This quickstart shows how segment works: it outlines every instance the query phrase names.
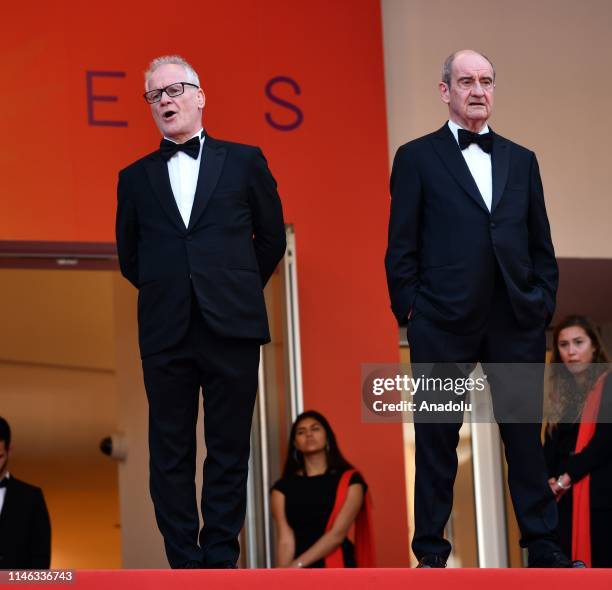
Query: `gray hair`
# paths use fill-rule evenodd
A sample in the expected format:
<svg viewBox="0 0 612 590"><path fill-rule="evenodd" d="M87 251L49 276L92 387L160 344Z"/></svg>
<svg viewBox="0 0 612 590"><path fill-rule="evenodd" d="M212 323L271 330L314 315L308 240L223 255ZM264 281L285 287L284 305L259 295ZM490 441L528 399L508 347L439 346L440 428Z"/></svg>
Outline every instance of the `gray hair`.
<svg viewBox="0 0 612 590"><path fill-rule="evenodd" d="M485 55L477 51L471 50L459 50L454 52L446 58L442 67L442 82L446 84L450 89L451 83L452 69L454 61L458 54L462 53L466 51L471 51L479 55L489 62L493 71L493 80L495 81L496 72L495 71L495 67L492 61Z"/></svg>
<svg viewBox="0 0 612 590"><path fill-rule="evenodd" d="M148 90L147 86L150 78L154 71L161 66L169 64L179 65L184 68L186 76L185 82L189 82L195 84L199 87L200 83L198 75L192 66L182 57L178 55L166 55L155 58L151 61L144 75L145 79L145 90Z"/></svg>

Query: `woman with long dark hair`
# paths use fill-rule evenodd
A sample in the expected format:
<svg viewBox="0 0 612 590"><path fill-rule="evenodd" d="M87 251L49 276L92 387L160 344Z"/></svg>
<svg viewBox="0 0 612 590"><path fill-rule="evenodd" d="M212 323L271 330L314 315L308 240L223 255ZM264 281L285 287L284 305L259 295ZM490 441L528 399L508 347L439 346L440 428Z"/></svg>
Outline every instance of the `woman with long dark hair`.
<svg viewBox="0 0 612 590"><path fill-rule="evenodd" d="M291 428L286 460L282 476L274 485L271 494L272 512L276 527L276 567L373 567L373 550L369 524L367 486L363 478L343 456L338 446L334 432L325 417L316 411L307 411L299 415ZM347 536L352 524L356 525L355 539L357 550Z"/></svg>
<svg viewBox="0 0 612 590"><path fill-rule="evenodd" d="M612 567L612 552L609 545L612 518L612 376L609 372L608 358L599 335L592 323L585 316L575 315L566 318L555 327L552 357L552 381L551 396L553 416L546 428L544 449L550 478L549 484L558 501L560 542L565 552L593 567Z"/></svg>

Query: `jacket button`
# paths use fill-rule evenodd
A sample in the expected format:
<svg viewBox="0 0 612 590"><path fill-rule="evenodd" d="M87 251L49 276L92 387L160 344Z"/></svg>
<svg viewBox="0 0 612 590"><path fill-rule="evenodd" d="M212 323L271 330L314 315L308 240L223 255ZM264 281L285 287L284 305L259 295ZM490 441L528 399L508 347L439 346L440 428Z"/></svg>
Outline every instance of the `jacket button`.
<svg viewBox="0 0 612 590"><path fill-rule="evenodd" d="M190 235L189 234L186 238L187 241L192 241L192 236Z"/></svg>
<svg viewBox="0 0 612 590"><path fill-rule="evenodd" d="M495 228L496 226L495 222L490 222L490 226L491 228Z"/></svg>

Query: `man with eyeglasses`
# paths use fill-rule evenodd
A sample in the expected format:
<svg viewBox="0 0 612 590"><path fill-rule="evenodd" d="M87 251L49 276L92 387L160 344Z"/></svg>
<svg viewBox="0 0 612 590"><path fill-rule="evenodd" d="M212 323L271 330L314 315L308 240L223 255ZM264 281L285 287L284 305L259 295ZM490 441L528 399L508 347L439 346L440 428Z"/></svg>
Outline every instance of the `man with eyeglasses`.
<svg viewBox="0 0 612 590"><path fill-rule="evenodd" d="M537 160L534 153L493 132L488 126L494 100L495 70L489 59L473 50L456 51L445 60L439 89L441 98L448 108L449 120L440 130L401 146L395 157L391 179L391 202L386 269L392 309L400 324L407 324L411 361L415 367L427 363L444 363L444 370L460 372L460 366L512 363L514 367L536 367L534 387L523 390L502 378L489 376L493 406L506 452L510 490L521 534L521 546L528 549L530 567L580 567L561 552L556 537L557 513L555 500L549 488L540 439L542 395L541 367L545 360L545 330L554 313L558 274ZM457 447L463 412L440 420L418 413L414 415L416 442L415 528L412 546L421 568L445 567L452 545L442 536L452 508L453 486L457 470ZM503 414L509 403L531 412L522 424ZM451 391L436 393L451 400L456 396Z"/></svg>
<svg viewBox="0 0 612 590"><path fill-rule="evenodd" d="M154 121L163 137L160 148L119 172L116 236L121 273L139 290L138 305L139 341L149 412L150 490L169 562L172 568L235 568L239 555L238 535L244 523L251 423L257 387L260 345L270 340L263 289L285 251L285 232L281 204L274 179L259 148L214 139L201 128L205 97L195 70L180 56L163 56L152 61L145 75L145 99L149 104ZM194 480L196 469L196 423L201 388L203 392L206 455L201 505L204 527L199 531L199 514Z"/></svg>

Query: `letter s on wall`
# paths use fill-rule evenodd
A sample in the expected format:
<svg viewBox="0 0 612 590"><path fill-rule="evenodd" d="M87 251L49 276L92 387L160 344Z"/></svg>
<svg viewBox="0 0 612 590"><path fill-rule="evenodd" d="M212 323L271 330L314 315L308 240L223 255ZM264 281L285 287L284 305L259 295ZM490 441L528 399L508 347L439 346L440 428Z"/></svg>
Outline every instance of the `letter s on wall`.
<svg viewBox="0 0 612 590"><path fill-rule="evenodd" d="M274 120L270 112L265 112L265 118L268 124L279 131L291 131L296 129L302 124L304 117L302 110L294 104L276 95L273 91L275 86L281 84L290 85L296 95L300 95L301 91L300 87L294 79L286 76L278 76L269 80L266 84L265 89L265 93L268 99L274 103L294 113L295 117L293 121L289 123L280 123Z"/></svg>

